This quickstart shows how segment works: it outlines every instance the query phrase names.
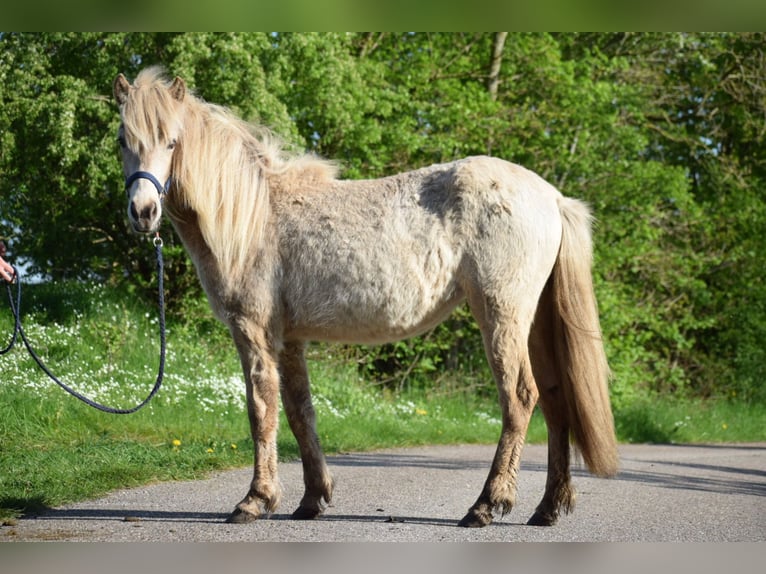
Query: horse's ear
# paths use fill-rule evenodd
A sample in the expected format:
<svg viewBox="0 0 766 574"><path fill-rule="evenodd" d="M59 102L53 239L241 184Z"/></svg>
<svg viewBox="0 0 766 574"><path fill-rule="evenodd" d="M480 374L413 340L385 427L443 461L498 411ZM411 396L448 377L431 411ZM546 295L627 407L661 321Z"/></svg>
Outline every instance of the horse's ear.
<svg viewBox="0 0 766 574"><path fill-rule="evenodd" d="M170 88L170 92L173 97L178 101L183 101L185 95L186 89L186 85L183 79L177 76L174 80Z"/></svg>
<svg viewBox="0 0 766 574"><path fill-rule="evenodd" d="M113 91L115 99L119 105L123 105L126 102L130 87L130 84L121 72L115 79L113 85Z"/></svg>

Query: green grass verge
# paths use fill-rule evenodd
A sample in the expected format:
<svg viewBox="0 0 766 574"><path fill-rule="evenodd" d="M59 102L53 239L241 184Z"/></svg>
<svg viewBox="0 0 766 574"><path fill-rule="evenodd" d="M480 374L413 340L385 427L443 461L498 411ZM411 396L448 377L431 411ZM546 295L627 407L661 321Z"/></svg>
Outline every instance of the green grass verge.
<svg viewBox="0 0 766 574"><path fill-rule="evenodd" d="M634 443L734 443L766 441L766 405L759 403L750 403L719 400L668 399L663 397L643 397L614 411L617 434L620 441Z"/></svg>
<svg viewBox="0 0 766 574"><path fill-rule="evenodd" d="M251 465L252 453L238 362L227 334L209 318L190 325L172 323L169 330L167 368L163 389L148 406L134 415L110 415L96 411L65 394L38 369L20 346L0 359L0 521L12 521L19 515L103 494L111 490L157 481L199 478L214 470ZM157 359L156 319L152 313L96 286L79 284L65 286L37 286L27 290L24 322L30 338L55 373L89 397L120 407L132 406L145 396L155 379ZM499 410L493 397L456 391L456 384L449 385L450 393L424 390L390 393L361 380L353 365L340 363L330 347L312 347L310 366L320 437L327 454L423 444L495 443L500 431ZM649 400L637 399L615 411L619 440L631 442L749 442L766 440L764 405L711 401ZM297 457L297 445L282 417L278 447L282 460ZM528 443L545 442L546 430L538 411L529 426ZM0 316L0 333L11 333L10 312Z"/></svg>

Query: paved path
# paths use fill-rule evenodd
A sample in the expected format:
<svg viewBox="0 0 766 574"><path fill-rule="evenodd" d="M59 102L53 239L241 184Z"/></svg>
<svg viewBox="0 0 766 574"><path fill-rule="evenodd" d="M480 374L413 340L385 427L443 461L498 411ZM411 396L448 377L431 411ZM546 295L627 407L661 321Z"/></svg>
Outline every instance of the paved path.
<svg viewBox="0 0 766 574"><path fill-rule="evenodd" d="M455 525L480 492L495 448L486 446L438 446L330 456L329 463L336 480L335 503L319 521L296 521L288 518L302 495L301 467L298 461L279 465L285 492L281 508L272 518L245 525L230 525L222 522L247 490L251 472L249 468L219 473L206 480L157 484L113 493L101 499L72 504L0 529L0 541L26 540L87 541L410 541L620 541L751 542L766 541L766 444L741 445L685 446L621 445L621 472L616 479L595 479L576 466L573 481L578 492L577 509L553 527L532 527L524 525L542 495L545 479L546 446L527 445L522 458L518 503L510 514L483 529L461 529Z"/></svg>

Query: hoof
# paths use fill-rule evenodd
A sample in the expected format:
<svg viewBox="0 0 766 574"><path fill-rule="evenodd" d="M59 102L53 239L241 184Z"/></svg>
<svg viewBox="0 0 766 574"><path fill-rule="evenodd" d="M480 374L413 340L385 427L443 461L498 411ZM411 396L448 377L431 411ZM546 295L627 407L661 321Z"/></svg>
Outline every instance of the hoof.
<svg viewBox="0 0 766 574"><path fill-rule="evenodd" d="M314 519L318 517L322 514L321 510L317 509L308 508L308 507L299 506L292 514L292 518L298 520L310 520Z"/></svg>
<svg viewBox="0 0 766 574"><path fill-rule="evenodd" d="M460 521L457 525L461 527L474 528L483 527L489 525L492 521L492 516L490 513L477 511L478 510L471 509Z"/></svg>
<svg viewBox="0 0 766 574"><path fill-rule="evenodd" d="M546 514L539 512L535 512L532 517L528 520L527 525L534 526L553 526L557 521L557 517Z"/></svg>
<svg viewBox="0 0 766 574"><path fill-rule="evenodd" d="M258 519L259 516L251 512L249 512L240 508L236 508L232 513L226 520L226 523L239 524L244 524L252 522Z"/></svg>

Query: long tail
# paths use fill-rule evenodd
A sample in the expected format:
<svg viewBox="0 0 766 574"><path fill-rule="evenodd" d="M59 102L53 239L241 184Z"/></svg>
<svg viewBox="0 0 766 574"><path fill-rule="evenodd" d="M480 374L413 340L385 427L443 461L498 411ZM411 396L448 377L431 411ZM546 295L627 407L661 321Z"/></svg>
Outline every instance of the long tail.
<svg viewBox="0 0 766 574"><path fill-rule="evenodd" d="M559 204L563 225L563 234L558 258L552 273L553 323L556 361L567 405L569 427L575 443L591 473L598 476L614 476L619 464L613 420L608 390L610 373L602 341L596 300L593 288L592 269L591 215L587 206L580 201L562 197Z"/></svg>

